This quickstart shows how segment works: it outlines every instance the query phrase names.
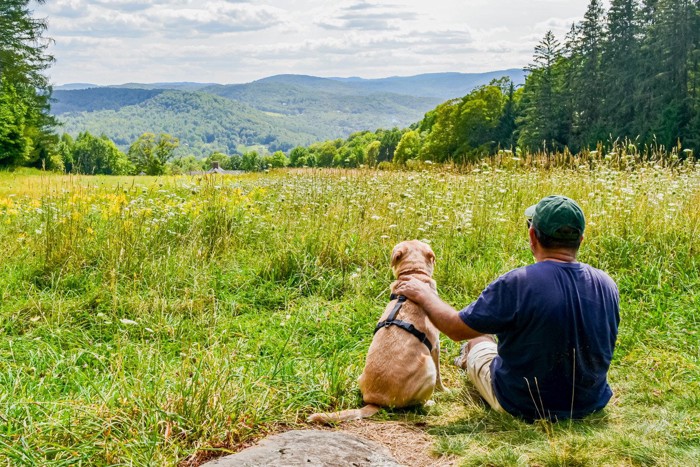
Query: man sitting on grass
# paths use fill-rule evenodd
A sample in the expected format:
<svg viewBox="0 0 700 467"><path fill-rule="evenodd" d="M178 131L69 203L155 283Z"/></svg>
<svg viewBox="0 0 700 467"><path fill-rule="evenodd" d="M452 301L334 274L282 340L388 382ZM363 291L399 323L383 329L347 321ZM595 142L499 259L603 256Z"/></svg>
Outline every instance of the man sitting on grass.
<svg viewBox="0 0 700 467"><path fill-rule="evenodd" d="M538 419L558 420L583 417L604 407L613 395L606 378L613 354L619 323L619 294L615 283L605 272L575 260L583 237L585 221L581 208L571 199L561 196L549 196L527 209L530 245L536 263L507 272L490 284L474 302L459 312L444 302L423 282L413 279L401 283L395 291L422 306L438 329L455 341L468 339L454 363L465 370L481 395L494 410L507 412L530 421Z"/></svg>

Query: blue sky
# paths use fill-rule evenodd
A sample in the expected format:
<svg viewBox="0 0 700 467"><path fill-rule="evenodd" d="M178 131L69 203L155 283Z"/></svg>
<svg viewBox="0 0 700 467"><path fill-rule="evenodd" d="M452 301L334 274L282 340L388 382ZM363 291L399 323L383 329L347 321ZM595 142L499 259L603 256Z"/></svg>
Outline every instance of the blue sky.
<svg viewBox="0 0 700 467"><path fill-rule="evenodd" d="M479 72L526 66L531 59L534 46L550 28L561 40L574 21L582 20L589 0L419 0L356 0L333 2L317 0L270 0L258 1L236 0L51 0L35 8L35 16L48 18L49 29L46 35L56 40L50 51L58 60L48 72L54 84L84 82L104 85L131 82L166 82L181 81L242 83L281 73L372 78L439 72Z"/></svg>

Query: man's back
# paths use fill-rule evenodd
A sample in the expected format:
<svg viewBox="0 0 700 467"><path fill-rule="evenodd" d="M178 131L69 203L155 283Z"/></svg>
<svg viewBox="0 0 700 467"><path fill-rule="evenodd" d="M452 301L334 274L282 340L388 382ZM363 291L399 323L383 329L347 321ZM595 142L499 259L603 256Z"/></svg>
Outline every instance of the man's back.
<svg viewBox="0 0 700 467"><path fill-rule="evenodd" d="M606 376L613 353L619 320L619 301L617 287L607 274L583 263L543 261L504 274L485 289L480 297L460 313L462 320L478 332L496 334L498 338L498 356L492 362L493 387L499 402L506 411L530 420L541 418L560 419L582 417L605 406L612 394L607 382Z"/></svg>

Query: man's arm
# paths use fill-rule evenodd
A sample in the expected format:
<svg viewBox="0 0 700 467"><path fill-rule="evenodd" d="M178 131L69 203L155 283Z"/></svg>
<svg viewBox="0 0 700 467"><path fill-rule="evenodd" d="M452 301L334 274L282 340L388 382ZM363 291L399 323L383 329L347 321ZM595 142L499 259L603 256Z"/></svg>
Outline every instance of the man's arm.
<svg viewBox="0 0 700 467"><path fill-rule="evenodd" d="M474 330L464 323L455 309L443 301L433 291L428 284L412 277L409 281L400 281L394 290L394 294L403 295L423 308L429 318L437 328L451 339L455 341L459 341L484 335Z"/></svg>

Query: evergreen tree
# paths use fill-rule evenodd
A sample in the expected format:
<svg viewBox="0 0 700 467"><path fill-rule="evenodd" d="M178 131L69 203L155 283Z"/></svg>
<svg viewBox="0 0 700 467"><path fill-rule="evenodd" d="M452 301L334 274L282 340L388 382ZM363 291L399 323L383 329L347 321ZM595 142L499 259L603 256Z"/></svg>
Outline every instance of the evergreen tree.
<svg viewBox="0 0 700 467"><path fill-rule="evenodd" d="M573 116L571 141L576 148L593 146L599 141L606 138L606 133L601 112L604 102L602 90L602 77L601 66L604 35L604 10L602 4L599 0L591 0L585 14L576 38L576 42L570 46L572 50L572 64L569 75L569 84L572 94Z"/></svg>
<svg viewBox="0 0 700 467"><path fill-rule="evenodd" d="M693 104L690 92L691 66L694 49L698 43L698 5L690 0L660 0L656 3L655 20L649 32L649 39L655 43L657 70L653 83L657 98L654 102L655 125L651 128L659 141L669 147L690 137L691 123L693 119Z"/></svg>
<svg viewBox="0 0 700 467"><path fill-rule="evenodd" d="M517 127L516 123L517 115L517 111L516 92L514 83L508 79L507 82L507 88L505 102L494 136L497 143L500 148L512 149L516 144L516 133Z"/></svg>
<svg viewBox="0 0 700 467"><path fill-rule="evenodd" d="M694 8L696 13L692 21L691 29L696 32L694 36L689 58L690 77L689 86L689 93L693 117L690 124L689 135L686 142L686 146L693 147L696 157L700 156L700 34L696 33L700 30L700 0L694 1Z"/></svg>
<svg viewBox="0 0 700 467"><path fill-rule="evenodd" d="M51 88L44 72L54 60L46 51L51 41L42 37L47 27L45 20L34 19L28 7L29 0L3 0L0 5L0 91L5 97L0 99L0 113L13 116L10 120L4 120L0 132L7 138L15 138L14 143L6 140L3 144L5 152L2 163L24 164L48 158L56 139L48 138L56 121L49 115L49 107ZM5 98L12 94L12 103L8 104Z"/></svg>
<svg viewBox="0 0 700 467"><path fill-rule="evenodd" d="M521 116L517 121L520 126L518 144L527 149L561 150L568 143L569 113L566 107L563 78L564 65L561 44L549 30L536 48L533 63L526 68L530 72L527 78L521 102Z"/></svg>
<svg viewBox="0 0 700 467"><path fill-rule="evenodd" d="M601 88L605 97L604 105L601 109L605 129L616 138L628 138L633 139L639 134L639 130L635 128L636 110L639 98L638 81L638 72L640 65L640 53L639 40L641 31L639 22L640 16L638 0L612 0L608 14L607 29L601 66L603 84Z"/></svg>
<svg viewBox="0 0 700 467"><path fill-rule="evenodd" d="M639 44L640 50L640 58L637 70L637 93L635 97L635 112L634 128L642 141L649 141L652 137L652 122L655 118L660 97L657 82L657 76L660 71L658 60L661 53L659 44L654 43L652 30L656 29L657 9L658 0L641 0L639 19L641 33Z"/></svg>

